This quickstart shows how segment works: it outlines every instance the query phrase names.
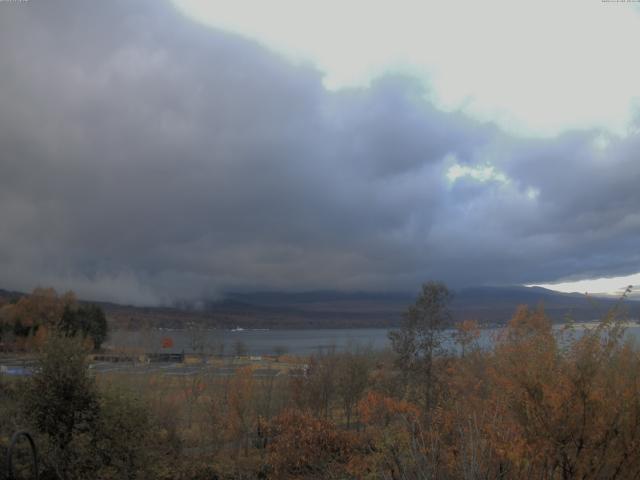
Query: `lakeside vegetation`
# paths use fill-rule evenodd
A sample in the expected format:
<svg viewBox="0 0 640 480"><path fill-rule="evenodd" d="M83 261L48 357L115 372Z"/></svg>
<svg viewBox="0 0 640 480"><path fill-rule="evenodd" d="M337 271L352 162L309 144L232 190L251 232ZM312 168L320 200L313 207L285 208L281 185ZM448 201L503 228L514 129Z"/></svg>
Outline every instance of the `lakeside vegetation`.
<svg viewBox="0 0 640 480"><path fill-rule="evenodd" d="M88 329L64 327L64 310L46 294L33 308L19 307L40 319L30 326L47 324L46 337L37 331L22 343L24 349L38 350L38 368L31 378L0 378L0 443L5 447L11 432L26 428L34 433L42 456L42 477L46 479L261 479L571 479L636 478L640 465L640 350L623 336L625 318L621 303L606 314L596 326L577 335L570 326L556 332L542 309L519 308L488 350L478 347L479 327L472 319L455 325L460 354L454 355L442 349L442 331L450 327L449 292L443 284L427 283L404 317L402 327L391 336L392 350L384 352L365 350L327 352L307 358L286 358L287 362L300 364L299 374L258 376L253 365L243 365L228 376L211 375L206 372L176 376L114 372L95 375L89 367L88 354L97 345Z"/></svg>
<svg viewBox="0 0 640 480"><path fill-rule="evenodd" d="M56 333L71 337L82 337L93 350L99 350L107 336L108 330L107 320L104 311L98 305L80 303L74 293L70 291L60 296L53 288L36 288L31 294L17 297L12 297L4 301L0 300L0 344L4 350L28 352L36 350L46 344L48 338L52 333Z"/></svg>

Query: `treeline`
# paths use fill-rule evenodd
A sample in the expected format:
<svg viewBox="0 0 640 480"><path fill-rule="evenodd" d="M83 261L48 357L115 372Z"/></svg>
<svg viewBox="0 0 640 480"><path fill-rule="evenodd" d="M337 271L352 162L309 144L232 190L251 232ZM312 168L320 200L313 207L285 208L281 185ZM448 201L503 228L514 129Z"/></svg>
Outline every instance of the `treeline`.
<svg viewBox="0 0 640 480"><path fill-rule="evenodd" d="M406 313L402 328L391 335L391 352L358 351L325 353L308 359L298 375L259 376L252 366L239 368L229 377L206 373L170 377L159 374L132 377L121 374L91 376L81 344L71 338L52 336L44 347L37 373L28 381L3 384L3 408L12 414L2 417L1 432L26 426L37 432L44 456L44 478L147 479L467 479L635 479L640 469L640 352L634 343L624 339L622 308L615 307L596 327L586 331L569 325L556 331L542 309L519 308L507 326L496 337L490 349L480 349L478 325L471 320L457 325L458 353L443 351L443 329L450 327L449 292L442 284L429 283Z"/></svg>
<svg viewBox="0 0 640 480"><path fill-rule="evenodd" d="M78 301L74 293L70 291L60 295L52 288L37 288L29 295L0 299L0 344L4 350L17 351L32 351L44 345L51 334L55 332L68 336L80 336L87 339L95 350L99 349L106 338L108 331L108 326L104 312L99 306L92 304L83 304Z"/></svg>

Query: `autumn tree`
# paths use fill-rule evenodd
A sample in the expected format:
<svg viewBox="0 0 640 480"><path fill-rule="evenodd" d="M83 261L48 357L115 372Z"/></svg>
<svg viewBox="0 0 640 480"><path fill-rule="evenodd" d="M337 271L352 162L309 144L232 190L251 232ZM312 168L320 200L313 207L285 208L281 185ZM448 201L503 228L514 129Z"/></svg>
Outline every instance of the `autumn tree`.
<svg viewBox="0 0 640 480"><path fill-rule="evenodd" d="M238 368L234 376L229 383L228 404L228 429L232 439L239 449L243 449L245 456L247 456L250 444L250 435L255 419L253 406L255 385L252 366Z"/></svg>
<svg viewBox="0 0 640 480"><path fill-rule="evenodd" d="M4 332L9 333L18 349L28 348L32 346L31 338L35 336L40 326L50 330L56 326L62 314L65 305L75 303L76 299L72 292L59 296L53 288L35 288L32 293L18 298L3 307L0 314Z"/></svg>
<svg viewBox="0 0 640 480"><path fill-rule="evenodd" d="M465 320L455 325L454 338L455 342L459 345L461 354L464 357L469 350L478 348L478 340L480 337L480 329L477 320Z"/></svg>
<svg viewBox="0 0 640 480"><path fill-rule="evenodd" d="M308 413L292 410L286 410L274 419L270 425L267 463L269 468L269 478L286 480L307 479L346 478L347 466L354 448L353 437L347 432L338 430L333 423L326 420L316 418Z"/></svg>
<svg viewBox="0 0 640 480"><path fill-rule="evenodd" d="M347 429L351 426L352 417L357 404L369 384L369 375L371 368L371 361L367 353L353 352L346 352L339 357L336 374L337 391L341 401L346 421Z"/></svg>
<svg viewBox="0 0 640 480"><path fill-rule="evenodd" d="M204 396L203 407L203 418L200 425L208 444L209 449L215 454L222 448L225 442L225 424L227 420L225 400L222 389L217 387L220 387L218 378L213 376L208 378L209 382L208 395Z"/></svg>
<svg viewBox="0 0 640 480"><path fill-rule="evenodd" d="M186 425L189 430L192 426L193 416L194 410L204 393L206 388L206 384L202 375L197 373L181 375L178 383L182 402L185 404L186 414Z"/></svg>
<svg viewBox="0 0 640 480"><path fill-rule="evenodd" d="M74 336L78 335L91 339L95 350L99 349L107 335L107 322L104 312L99 306L91 304L85 305L79 304L74 293L70 292L60 295L52 288L35 288L31 294L21 297L14 302L3 306L0 310L0 332L11 332L14 338L20 343L19 347L31 348L40 346L51 332L57 331L66 336Z"/></svg>
<svg viewBox="0 0 640 480"><path fill-rule="evenodd" d="M421 409L416 405L404 400L399 400L377 392L369 391L358 403L359 416L364 427L363 442L368 447L351 461L351 470L357 478L382 478L414 480L439 477L433 474L433 468L438 462L431 458L434 450L429 442L425 442L426 437L420 423Z"/></svg>
<svg viewBox="0 0 640 480"><path fill-rule="evenodd" d="M433 406L435 377L434 372L434 358L441 348L443 337L443 331L450 325L451 317L449 306L452 295L444 284L436 282L428 282L423 285L420 294L413 305L404 314L400 330L390 332L389 336L393 349L397 355L396 364L405 377L405 384L410 388L410 392L427 410Z"/></svg>
<svg viewBox="0 0 640 480"><path fill-rule="evenodd" d="M496 347L494 377L499 387L497 391L510 407L510 415L520 432L524 450L522 455L530 460L528 469L534 468L537 475L547 478L629 478L640 466L636 453L640 445L640 354L622 339L619 323L606 318L597 328L585 331L565 349L561 349L550 322L541 309L533 311L521 307L514 317Z"/></svg>
<svg viewBox="0 0 640 480"><path fill-rule="evenodd" d="M41 324L51 326L56 325L61 317L65 306L74 304L78 301L72 291L59 296L53 288L35 288L31 294L21 297L15 305L14 316L15 320L25 326L33 327Z"/></svg>
<svg viewBox="0 0 640 480"><path fill-rule="evenodd" d="M337 390L336 372L337 362L337 357L333 352L327 353L321 352L320 354L311 358L309 364L306 377L304 379L304 387L306 395L307 406L310 407L315 414L325 419L329 418L331 414L331 408L336 396Z"/></svg>

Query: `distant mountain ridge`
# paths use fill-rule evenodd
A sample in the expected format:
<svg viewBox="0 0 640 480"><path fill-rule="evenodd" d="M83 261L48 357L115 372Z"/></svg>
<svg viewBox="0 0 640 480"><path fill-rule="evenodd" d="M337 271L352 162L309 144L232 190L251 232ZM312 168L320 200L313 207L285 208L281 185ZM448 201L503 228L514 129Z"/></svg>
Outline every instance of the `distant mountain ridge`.
<svg viewBox="0 0 640 480"><path fill-rule="evenodd" d="M453 292L451 308L455 320L474 318L485 324L499 325L507 322L520 304L532 307L542 306L554 322L564 321L569 316L576 321L590 321L602 316L620 300L607 297L594 297L578 293L563 293L539 287L511 286L482 286L463 288ZM276 292L230 293L222 303L211 304L207 307L214 311L226 302L236 302L248 308L278 309L282 311L297 311L317 315L321 313L336 315L341 312L352 316L371 315L379 324L384 316L388 320L390 313L398 323L405 309L415 301L416 294L404 292L378 293L357 292L351 293L324 291L290 293ZM640 303L629 298L625 303L630 315L637 319L640 310Z"/></svg>
<svg viewBox="0 0 640 480"><path fill-rule="evenodd" d="M173 328L182 328L193 323L213 328L339 328L394 327L399 325L404 311L415 301L417 293L401 292L371 293L326 291L228 293L220 301L198 302L198 309L191 304L177 304L173 307L136 307L100 302L111 322L120 327L136 329L146 325ZM569 317L576 321L591 321L602 317L610 309L617 304L618 300L606 297L590 297L577 293L563 293L539 287L509 286L485 287L487 286L464 288L454 291L451 306L454 321L473 318L485 325L497 326L505 324L512 316L519 305L542 306L553 322L560 322ZM640 302L629 299L625 303L625 307L632 319L640 318ZM22 293L0 290L0 298L14 298Z"/></svg>
<svg viewBox="0 0 640 480"><path fill-rule="evenodd" d="M288 293L282 292L226 293L224 301L235 301L252 304L269 305L302 304L307 303L351 301L393 301L414 302L417 293L403 292L344 292L328 291L313 291ZM486 300L505 302L510 300L525 301L537 301L547 299L556 302L571 302L577 299L584 299L586 295L578 293L565 293L539 287L511 286L480 286L478 287L467 287L457 290L452 290L453 302L457 304L465 304L471 301ZM597 297L607 300L612 300L608 298Z"/></svg>

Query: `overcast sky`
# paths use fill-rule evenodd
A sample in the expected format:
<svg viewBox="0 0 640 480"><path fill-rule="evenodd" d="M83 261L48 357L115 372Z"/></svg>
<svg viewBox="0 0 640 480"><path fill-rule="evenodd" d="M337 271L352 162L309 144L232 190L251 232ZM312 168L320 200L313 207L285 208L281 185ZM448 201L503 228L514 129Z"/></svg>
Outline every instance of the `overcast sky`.
<svg viewBox="0 0 640 480"><path fill-rule="evenodd" d="M163 304L178 299L214 298L227 291L336 289L412 291L425 279L441 279L452 286L562 283L561 289L612 291L640 280L640 69L632 48L640 43L640 10L634 3L610 4L600 0L516 2L391 2L213 1L116 0L105 2L33 0L0 4L0 288L29 290L40 284L75 290L84 298L140 304ZM602 283L576 284L567 282L617 276Z"/></svg>

